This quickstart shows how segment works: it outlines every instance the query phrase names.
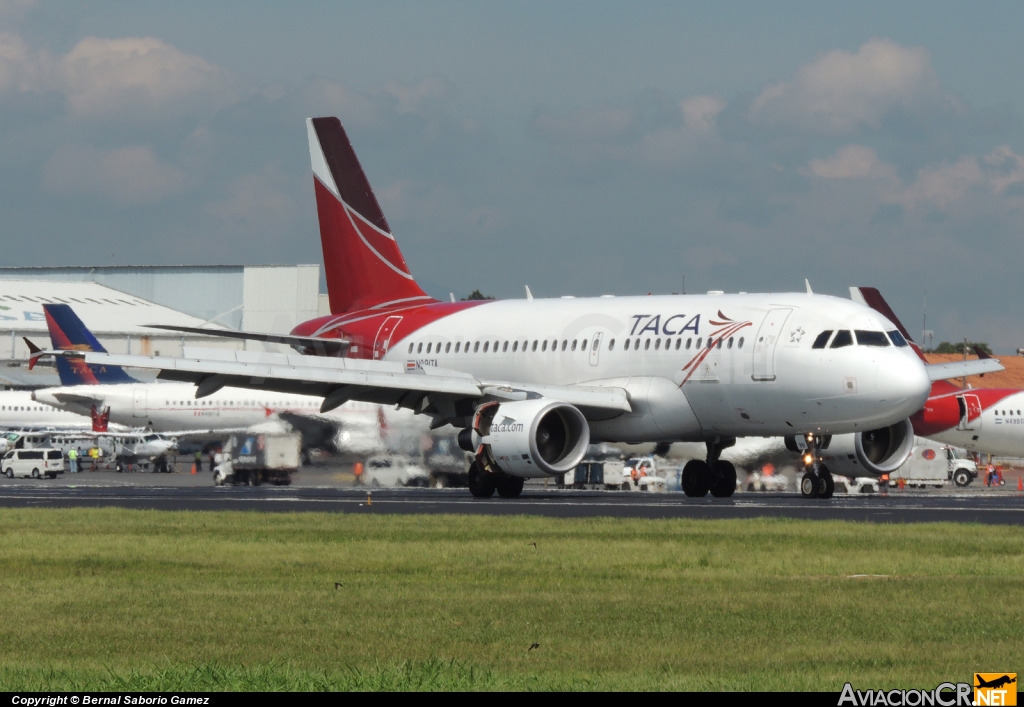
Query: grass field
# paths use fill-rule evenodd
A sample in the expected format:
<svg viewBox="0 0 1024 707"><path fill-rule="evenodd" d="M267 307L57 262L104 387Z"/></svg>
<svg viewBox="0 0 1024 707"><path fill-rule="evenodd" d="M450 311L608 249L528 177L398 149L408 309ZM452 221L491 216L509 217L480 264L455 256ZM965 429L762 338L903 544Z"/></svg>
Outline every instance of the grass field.
<svg viewBox="0 0 1024 707"><path fill-rule="evenodd" d="M0 591L0 690L55 689L657 689L836 689L848 680L861 687L932 687L944 680L969 680L974 670L1024 670L1024 528L956 525L886 525L782 520L722 521L568 520L520 517L150 512L28 509L0 511Z"/></svg>

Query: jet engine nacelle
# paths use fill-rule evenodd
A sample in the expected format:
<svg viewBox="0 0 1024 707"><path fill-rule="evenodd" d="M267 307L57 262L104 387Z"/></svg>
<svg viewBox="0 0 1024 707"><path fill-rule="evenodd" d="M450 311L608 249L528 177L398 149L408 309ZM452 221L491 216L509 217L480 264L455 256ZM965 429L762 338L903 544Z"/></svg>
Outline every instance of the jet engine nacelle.
<svg viewBox="0 0 1024 707"><path fill-rule="evenodd" d="M909 418L886 427L854 434L834 435L827 448L821 451L821 458L830 471L836 474L853 477L866 475L877 476L893 473L908 460L912 452L915 438L912 424Z"/></svg>
<svg viewBox="0 0 1024 707"><path fill-rule="evenodd" d="M585 457L590 438L588 422L577 408L564 402L542 398L534 400L486 403L478 408L474 416L472 429L463 431L459 437L460 446L476 453L478 465L492 472L501 471L514 476L526 478L561 475L574 470Z"/></svg>

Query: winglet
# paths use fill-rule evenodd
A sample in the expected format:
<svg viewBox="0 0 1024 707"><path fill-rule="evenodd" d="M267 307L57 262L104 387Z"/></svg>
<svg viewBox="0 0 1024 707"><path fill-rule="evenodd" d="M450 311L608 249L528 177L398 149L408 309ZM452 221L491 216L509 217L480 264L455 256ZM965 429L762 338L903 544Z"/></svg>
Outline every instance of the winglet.
<svg viewBox="0 0 1024 707"><path fill-rule="evenodd" d="M809 279L805 278L806 293L811 296L813 293L811 286L809 282Z"/></svg>
<svg viewBox="0 0 1024 707"><path fill-rule="evenodd" d="M42 349L37 346L26 337L22 337L27 346L30 354L28 370L33 370L38 361L42 355Z"/></svg>
<svg viewBox="0 0 1024 707"><path fill-rule="evenodd" d="M530 289L528 285L525 285L525 287L526 299L531 302L534 298Z"/></svg>
<svg viewBox="0 0 1024 707"><path fill-rule="evenodd" d="M972 347L979 359L988 359L992 358L991 356L978 346L976 345Z"/></svg>

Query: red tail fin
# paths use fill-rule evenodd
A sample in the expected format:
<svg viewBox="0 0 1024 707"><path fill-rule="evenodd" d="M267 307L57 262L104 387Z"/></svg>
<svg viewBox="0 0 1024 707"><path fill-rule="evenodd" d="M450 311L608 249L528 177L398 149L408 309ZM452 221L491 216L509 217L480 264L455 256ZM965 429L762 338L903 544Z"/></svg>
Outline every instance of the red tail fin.
<svg viewBox="0 0 1024 707"><path fill-rule="evenodd" d="M913 340L908 331L895 314L877 288L869 287L851 287L850 292L853 299L862 303L878 312L891 321L921 359L927 363L922 350Z"/></svg>
<svg viewBox="0 0 1024 707"><path fill-rule="evenodd" d="M331 309L334 314L401 303L434 301L415 283L344 130L336 117L306 119L327 284Z"/></svg>

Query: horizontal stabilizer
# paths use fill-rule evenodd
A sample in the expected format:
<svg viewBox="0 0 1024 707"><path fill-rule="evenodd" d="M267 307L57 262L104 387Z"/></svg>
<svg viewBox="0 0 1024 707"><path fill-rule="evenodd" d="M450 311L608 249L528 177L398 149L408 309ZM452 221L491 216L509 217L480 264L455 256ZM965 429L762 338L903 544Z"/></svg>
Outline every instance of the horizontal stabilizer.
<svg viewBox="0 0 1024 707"><path fill-rule="evenodd" d="M318 355L336 355L346 350L351 343L347 340L274 334L254 332L241 332L168 325L146 325L150 328L207 336L229 338L239 340L248 340L281 344L294 347L300 347Z"/></svg>
<svg viewBox="0 0 1024 707"><path fill-rule="evenodd" d="M936 381L996 372L1005 370L998 360L993 358L970 360L926 365L930 381Z"/></svg>

